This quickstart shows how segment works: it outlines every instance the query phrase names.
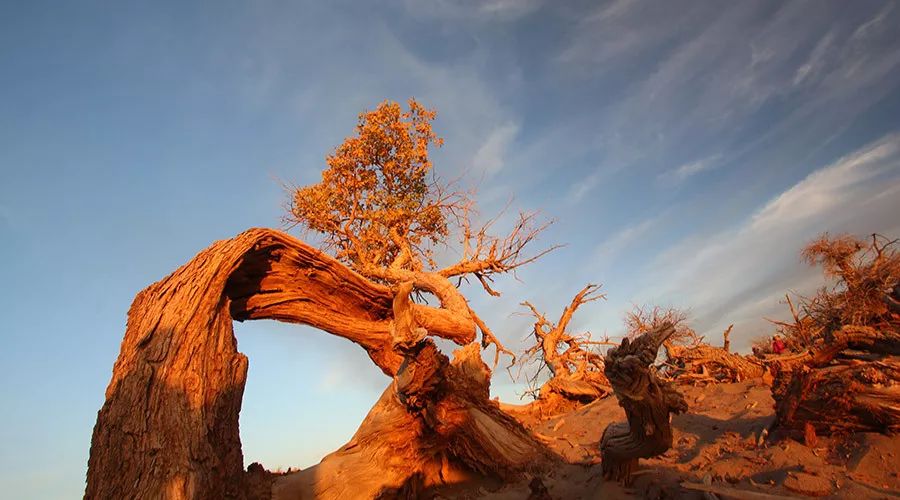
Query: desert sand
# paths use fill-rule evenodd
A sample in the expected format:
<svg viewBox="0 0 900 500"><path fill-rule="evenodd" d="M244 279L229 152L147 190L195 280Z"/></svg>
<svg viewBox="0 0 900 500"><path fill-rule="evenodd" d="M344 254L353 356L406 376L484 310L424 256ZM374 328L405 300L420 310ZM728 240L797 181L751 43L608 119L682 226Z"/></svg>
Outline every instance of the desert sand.
<svg viewBox="0 0 900 500"><path fill-rule="evenodd" d="M613 396L554 415L541 415L536 405L500 405L547 442L563 459L546 473L514 484L464 483L428 492L426 498L499 499L699 498L769 499L802 496L833 498L900 498L900 437L871 433L858 433L840 437L819 437L813 447L791 439L779 439L764 432L775 419L770 387L761 378L742 382L697 386L679 386L689 404L689 412L672 418L675 435L674 447L660 457L643 461L630 488L602 479L599 446L601 434L608 423L624 420L625 414ZM276 478L274 499L302 498L303 476L316 472L312 468ZM547 489L543 497L539 484Z"/></svg>

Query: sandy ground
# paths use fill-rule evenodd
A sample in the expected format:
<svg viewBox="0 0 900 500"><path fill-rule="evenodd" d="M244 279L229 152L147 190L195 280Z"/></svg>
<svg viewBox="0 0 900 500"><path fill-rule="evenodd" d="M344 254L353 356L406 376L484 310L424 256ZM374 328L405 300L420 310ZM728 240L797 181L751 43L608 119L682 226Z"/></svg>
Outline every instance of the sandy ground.
<svg viewBox="0 0 900 500"><path fill-rule="evenodd" d="M660 457L643 461L630 488L602 480L598 444L604 428L611 422L626 420L616 399L611 397L556 415L539 415L533 406L501 405L549 444L565 461L549 469L544 475L513 484L461 484L431 492L426 498L444 498L512 500L653 498L742 499L772 499L803 496L834 498L900 498L900 437L875 434L856 434L839 438L819 437L812 448L791 439L776 440L762 432L772 424L774 407L769 387L759 379L739 383L711 385L704 387L680 386L690 407L688 413L673 417L674 447ZM276 479L276 483L294 480L300 476L289 475Z"/></svg>
<svg viewBox="0 0 900 500"><path fill-rule="evenodd" d="M627 489L601 479L598 444L604 428L611 422L624 421L626 417L613 396L566 413L543 419L519 411L521 420L537 433L548 438L552 448L570 462L552 470L540 479L552 499L600 498L715 498L699 490L704 489L720 498L768 498L810 496L837 498L900 498L900 436L890 437L878 434L859 434L833 439L820 437L812 448L791 439L774 442L759 436L772 423L774 403L768 386L759 381L746 381L741 383L712 385L705 387L681 386L690 407L689 413L673 417L675 447L659 458L644 460L632 487ZM480 498L503 499L528 498L531 492L527 482L491 488L488 484L462 491L446 491L442 496L449 498Z"/></svg>

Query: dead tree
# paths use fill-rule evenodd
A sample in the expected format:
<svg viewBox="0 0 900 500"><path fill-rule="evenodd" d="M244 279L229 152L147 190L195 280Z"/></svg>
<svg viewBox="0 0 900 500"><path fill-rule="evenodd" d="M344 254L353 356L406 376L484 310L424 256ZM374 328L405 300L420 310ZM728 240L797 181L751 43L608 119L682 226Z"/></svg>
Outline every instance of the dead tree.
<svg viewBox="0 0 900 500"><path fill-rule="evenodd" d="M501 352L511 355L470 307L458 288L459 281L474 276L489 294L498 295L491 285L493 276L514 271L554 248L526 256L524 250L548 224L534 225L535 213L523 213L505 238L489 235L492 219L478 229L469 224L474 203L466 193L453 192L433 174L428 148L443 143L430 128L436 113L410 99L407 112L390 100L361 115L354 134L327 156L321 182L292 190L288 222L317 235L330 256L280 232L258 229L213 245L167 278L141 292L132 304L123 345L93 434L86 498L239 498L244 496L237 422L248 362L236 349L231 320L272 319L307 324L360 345L392 382L348 445L325 458L318 466L291 477L295 496L322 498L415 496L431 486L457 481L467 475L508 477L539 466L549 453L531 434L488 399L490 372L473 343L480 330L482 347L496 346L495 366ZM455 233L461 236L461 260L440 268L433 251ZM451 361L433 345L433 336L464 346ZM439 308L416 303L410 294L436 296Z"/></svg>
<svg viewBox="0 0 900 500"><path fill-rule="evenodd" d="M551 453L524 428L488 399L490 370L481 360L475 338L477 322L458 291L433 277L391 286L366 279L327 255L281 232L254 228L232 239L216 242L173 273L139 293L130 308L124 341L92 437L85 498L245 498L238 419L247 371L248 359L238 351L231 320L272 319L309 325L358 344L392 381L348 445L326 457L315 469L293 476L305 496L328 498L412 495L426 488L473 475L507 478L538 467ZM465 345L450 361L435 348L431 335ZM440 308L412 303L409 293L418 289L433 291L441 301Z"/></svg>
<svg viewBox="0 0 900 500"><path fill-rule="evenodd" d="M734 325L730 324L723 333L723 350L730 353L730 341L729 337Z"/></svg>
<svg viewBox="0 0 900 500"><path fill-rule="evenodd" d="M604 294L599 293L599 285L589 284L582 289L565 309L557 322L553 324L528 301L522 302L535 318L533 333L535 344L525 352L521 366L526 366L537 360L539 366L529 378L532 393L542 402L554 406L562 401L586 403L606 396L611 390L608 381L603 373L604 366L603 357L591 347L614 343L593 341L589 333L573 334L566 331L576 310L585 303L605 298ZM538 390L537 383L545 367L551 373L549 378Z"/></svg>
<svg viewBox="0 0 900 500"><path fill-rule="evenodd" d="M815 432L828 434L857 431L896 432L900 429L900 317L895 306L900 298L900 253L896 248L897 241L875 234L867 241L846 235L834 237L825 234L809 244L802 252L809 264L821 265L826 277L833 279L836 285L829 288L823 287L811 298L800 296L797 307L787 295L792 321L776 322L795 354L775 358L772 362L776 374L772 390L776 405L776 425L790 434Z"/></svg>
<svg viewBox="0 0 900 500"><path fill-rule="evenodd" d="M676 345L666 342L665 347L670 376L681 382L701 383L706 382L738 382L749 379L762 377L766 370L765 364L756 358L729 352L727 336L731 327L725 331L725 344L721 348L710 345L701 339L690 345Z"/></svg>
<svg viewBox="0 0 900 500"><path fill-rule="evenodd" d="M629 336L634 337L657 328L664 324L671 323L675 328L675 333L662 343L666 354L665 375L682 382L698 383L715 382L734 382L763 376L765 369L764 365L754 358L730 352L730 342L729 338L733 325L729 326L723 333L723 347L719 348L711 345L687 324L687 314L680 310L673 308L635 306L624 318Z"/></svg>
<svg viewBox="0 0 900 500"><path fill-rule="evenodd" d="M680 414L688 409L683 397L671 383L658 378L653 365L660 347L676 330L672 323L665 323L632 339L626 337L619 347L613 347L607 352L605 373L612 385L615 394L626 413L627 422L611 423L603 432L600 445L604 478L629 484L640 458L649 458L662 454L672 446L673 435L670 420L670 413Z"/></svg>
<svg viewBox="0 0 900 500"><path fill-rule="evenodd" d="M772 390L776 405L776 427L792 435L803 435L809 425L816 433L830 435L851 432L871 432L894 433L900 431L900 333L893 331L877 330L870 327L846 326L798 357L779 365Z"/></svg>
<svg viewBox="0 0 900 500"><path fill-rule="evenodd" d="M900 326L900 315L897 311L897 306L900 302L900 252L897 247L898 241L874 233L867 241L848 235L830 236L827 232L803 248L802 256L809 264L821 266L825 278L834 281L834 286L821 288L812 297L796 296L797 304L786 294L786 300L793 318L787 322L775 321L789 348L799 351L815 344L826 335L848 325L897 330Z"/></svg>

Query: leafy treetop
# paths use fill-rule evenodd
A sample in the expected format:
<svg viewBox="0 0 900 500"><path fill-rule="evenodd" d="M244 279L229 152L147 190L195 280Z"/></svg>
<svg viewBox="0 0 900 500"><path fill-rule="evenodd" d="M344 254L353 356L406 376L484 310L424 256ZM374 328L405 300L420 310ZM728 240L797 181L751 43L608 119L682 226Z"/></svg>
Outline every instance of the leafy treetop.
<svg viewBox="0 0 900 500"><path fill-rule="evenodd" d="M498 295L489 285L493 275L510 272L556 248L551 247L528 257L522 252L549 223L535 224L536 212L520 213L512 230L504 237L491 236L488 232L498 218L489 220L479 228L472 228L470 217L474 212L474 203L468 193L454 191L436 179L428 148L441 146L443 141L432 131L431 123L437 114L410 98L406 111L397 102L383 101L374 110L360 113L355 135L347 138L327 159L320 183L295 189L287 221L322 235L324 248L365 276L389 282L416 281L418 289L425 278L423 273L432 275L428 280L474 276L489 294ZM432 256L435 245L446 243L453 229L459 234L462 246L460 260L439 270Z"/></svg>
<svg viewBox="0 0 900 500"><path fill-rule="evenodd" d="M321 183L300 188L294 192L288 219L322 235L327 248L334 251L337 257L362 270L371 267L415 267L422 259L430 261L431 253L429 246L438 243L448 236L448 200L441 197L431 175L432 165L428 155L429 146L440 146L443 142L432 130L431 123L436 114L410 98L407 112L396 102L384 101L374 110L360 114L355 135L347 138L326 160L328 168L323 171Z"/></svg>

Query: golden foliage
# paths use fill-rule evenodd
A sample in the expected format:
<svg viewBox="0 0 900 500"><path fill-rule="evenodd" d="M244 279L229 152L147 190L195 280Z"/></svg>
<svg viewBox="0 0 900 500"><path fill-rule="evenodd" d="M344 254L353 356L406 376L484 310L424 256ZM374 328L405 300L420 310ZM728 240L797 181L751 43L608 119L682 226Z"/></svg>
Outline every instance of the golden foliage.
<svg viewBox="0 0 900 500"><path fill-rule="evenodd" d="M294 192L288 220L322 235L328 248L334 250L338 258L358 267L408 267L422 259L430 259L430 245L442 241L448 234L447 216L451 207L438 189L431 174L432 164L429 158L429 146L441 146L442 140L432 131L431 123L437 114L410 98L406 112L397 102L384 101L373 110L360 114L355 135L348 138L326 158L327 168L323 171L321 183L300 188Z"/></svg>
<svg viewBox="0 0 900 500"><path fill-rule="evenodd" d="M355 135L347 138L326 160L328 167L322 174L322 182L294 190L287 221L322 235L325 249L369 278L390 282L417 280L418 273L429 272L443 278L474 276L489 294L499 295L490 285L492 275L511 272L558 247L556 245L529 256L523 252L551 222L537 222L536 212L520 213L511 231L504 237L494 236L489 232L500 216L490 219L480 227L473 227L471 217L477 211L469 193L455 191L435 178L429 155L430 146L441 146L443 141L432 131L431 123L437 114L410 98L407 112L396 102L383 101L375 110L361 113ZM462 256L457 262L438 270L433 257L435 245L446 243L453 229L460 237Z"/></svg>

